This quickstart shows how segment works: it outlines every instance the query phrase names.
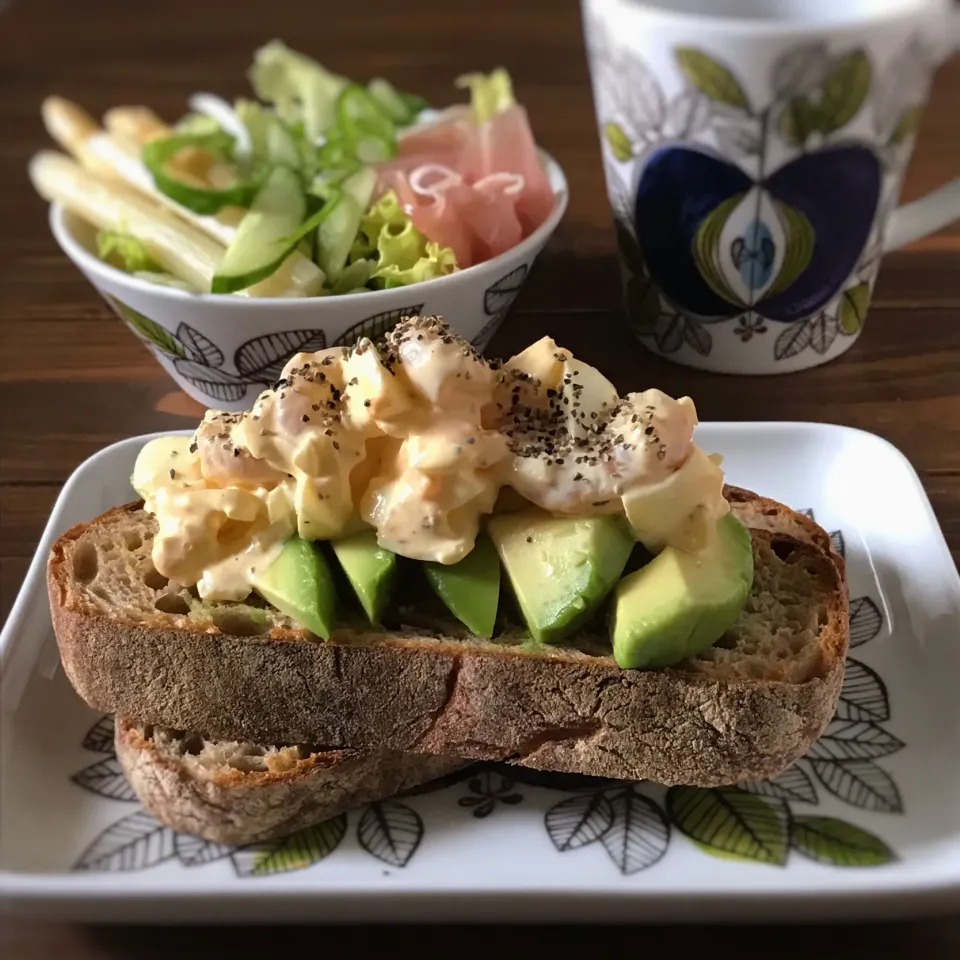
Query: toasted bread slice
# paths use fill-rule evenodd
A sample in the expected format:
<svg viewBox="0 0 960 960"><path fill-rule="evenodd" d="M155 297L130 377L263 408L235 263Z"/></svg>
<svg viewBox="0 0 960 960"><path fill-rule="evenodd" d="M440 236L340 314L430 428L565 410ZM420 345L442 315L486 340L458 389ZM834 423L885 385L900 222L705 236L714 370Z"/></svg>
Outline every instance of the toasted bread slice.
<svg viewBox="0 0 960 960"><path fill-rule="evenodd" d="M267 747L250 743L205 740L202 736L138 723L126 718L117 718L115 725L116 755L126 776L145 809L174 830L224 844L247 844L285 836L368 802L384 799L470 764L455 757L385 751L326 750L299 746Z"/></svg>
<svg viewBox="0 0 960 960"><path fill-rule="evenodd" d="M783 505L730 488L731 507L751 530L755 564L754 586L738 622L713 648L668 670L623 670L612 660L605 637L583 635L571 646L544 647L506 635L489 642L467 635L452 620L385 633L344 626L324 643L273 608L244 604L203 604L189 591L161 577L150 562L150 542L156 524L137 502L118 507L67 532L54 544L48 566L48 590L64 669L79 694L92 707L165 727L203 731L207 737L267 743L322 743L362 750L383 749L506 761L541 769L664 783L712 786L776 776L806 752L831 718L839 695L849 635L848 603L842 570L823 530Z"/></svg>

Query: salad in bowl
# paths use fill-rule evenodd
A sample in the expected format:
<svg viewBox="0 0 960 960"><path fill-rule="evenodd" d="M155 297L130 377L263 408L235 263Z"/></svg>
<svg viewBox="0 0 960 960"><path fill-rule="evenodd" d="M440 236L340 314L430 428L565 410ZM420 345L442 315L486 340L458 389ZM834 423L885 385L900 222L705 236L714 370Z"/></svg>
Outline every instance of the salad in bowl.
<svg viewBox="0 0 960 960"><path fill-rule="evenodd" d="M146 106L118 106L106 112L101 125L79 106L60 97L49 97L41 108L46 129L65 152L42 150L31 159L30 176L37 192L51 203L51 227L61 247L185 390L207 406L241 410L296 352L380 337L404 316L427 313L459 316L458 333L481 349L498 326L567 205L567 187L561 168L537 146L526 110L517 100L505 69L456 77L463 101L438 109L380 77L362 83L334 73L276 39L256 51L248 75L254 96L230 102L210 92L192 96L187 114L170 126Z"/></svg>

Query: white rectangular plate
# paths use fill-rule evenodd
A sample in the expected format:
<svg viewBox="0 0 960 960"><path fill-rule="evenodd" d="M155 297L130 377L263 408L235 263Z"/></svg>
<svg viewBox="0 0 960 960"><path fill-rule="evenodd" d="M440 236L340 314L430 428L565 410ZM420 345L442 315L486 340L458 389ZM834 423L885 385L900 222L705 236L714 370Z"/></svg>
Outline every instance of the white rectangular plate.
<svg viewBox="0 0 960 960"><path fill-rule="evenodd" d="M50 544L63 530L133 496L127 480L145 436L115 444L84 463L65 486L0 641L3 716L0 797L0 892L8 909L63 918L128 921L535 920L798 919L904 915L946 910L960 901L960 580L919 480L905 457L870 433L821 424L717 423L698 427L699 445L724 455L728 480L813 513L848 558L853 642L840 711L811 754L776 782L719 791L591 781L488 765L414 795L364 807L265 848L232 849L177 835L140 810L116 764L109 727L80 701L56 666L43 569Z"/></svg>

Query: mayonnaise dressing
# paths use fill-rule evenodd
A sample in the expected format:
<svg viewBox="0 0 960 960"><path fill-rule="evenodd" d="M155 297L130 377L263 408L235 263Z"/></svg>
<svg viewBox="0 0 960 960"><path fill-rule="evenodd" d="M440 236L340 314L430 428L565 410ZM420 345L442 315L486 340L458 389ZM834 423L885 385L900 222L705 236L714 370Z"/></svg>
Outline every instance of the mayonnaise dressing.
<svg viewBox="0 0 960 960"><path fill-rule="evenodd" d="M152 558L160 574L196 588L206 599L239 600L249 595L252 578L272 563L286 539L295 533L306 539L334 539L369 526L375 528L380 545L406 557L452 564L471 552L484 515L493 512L501 489L507 486L529 502L558 515L623 514L644 543L688 545L727 510L719 463L700 452L691 438L698 419L693 401L650 390L620 398L609 380L546 337L501 366L484 359L437 317L408 318L388 333L380 351L366 338L353 347L297 354L285 366L278 382L261 393L251 410L241 415L208 411L192 438L160 438L145 445L138 458L132 481L158 522Z"/></svg>

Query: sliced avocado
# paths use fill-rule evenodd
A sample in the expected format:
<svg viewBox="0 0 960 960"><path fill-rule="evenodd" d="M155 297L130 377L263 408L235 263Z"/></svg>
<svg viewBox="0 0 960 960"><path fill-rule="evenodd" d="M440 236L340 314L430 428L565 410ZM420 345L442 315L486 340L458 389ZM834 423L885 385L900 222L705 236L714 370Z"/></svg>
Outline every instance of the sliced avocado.
<svg viewBox="0 0 960 960"><path fill-rule="evenodd" d="M652 668L667 667L707 649L723 636L737 618L750 592L754 569L751 535L734 515L729 513L718 521L715 534L705 547L693 553L667 546L644 567L624 578L617 586L611 625L611 636L615 660L622 668Z"/></svg>
<svg viewBox="0 0 960 960"><path fill-rule="evenodd" d="M634 541L623 518L606 515L584 518L555 517L538 509L492 517L488 526L490 536L502 561L527 626L535 640L555 644L568 636L592 616L617 582L634 546Z"/></svg>
<svg viewBox="0 0 960 960"><path fill-rule="evenodd" d="M379 624L390 597L395 578L397 559L394 553L378 545L376 531L369 529L332 542L331 546L359 601L371 624Z"/></svg>
<svg viewBox="0 0 960 960"><path fill-rule="evenodd" d="M276 560L266 569L255 575L252 585L256 592L275 607L324 640L328 639L332 631L336 613L337 601L332 572L326 559L317 545L293 535L284 545Z"/></svg>
<svg viewBox="0 0 960 960"><path fill-rule="evenodd" d="M474 547L469 554L457 563L448 565L432 562L423 562L424 570L430 586L454 616L468 627L478 637L492 638L498 608L500 581L500 565L496 550L488 537L482 533L477 537Z"/></svg>

